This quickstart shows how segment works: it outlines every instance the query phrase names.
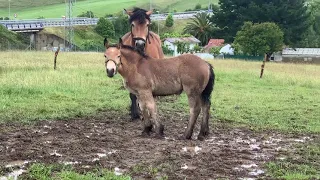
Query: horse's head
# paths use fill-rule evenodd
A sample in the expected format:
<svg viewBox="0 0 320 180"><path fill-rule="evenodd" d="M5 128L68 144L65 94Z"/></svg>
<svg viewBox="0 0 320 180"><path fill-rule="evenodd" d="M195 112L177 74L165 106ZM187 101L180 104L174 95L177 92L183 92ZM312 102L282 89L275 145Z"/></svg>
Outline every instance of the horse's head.
<svg viewBox="0 0 320 180"><path fill-rule="evenodd" d="M118 44L113 45L109 45L107 38L105 38L104 41L104 45L106 49L104 55L105 59L105 63L106 71L108 77L113 77L118 71L121 65L121 60L120 45Z"/></svg>
<svg viewBox="0 0 320 180"><path fill-rule="evenodd" d="M134 46L141 50L144 50L149 37L149 28L151 23L150 16L152 13L152 11L147 11L143 9L137 8L136 7L133 11L129 11L125 10L128 15L130 16L129 21L131 25L132 47L133 46Z"/></svg>

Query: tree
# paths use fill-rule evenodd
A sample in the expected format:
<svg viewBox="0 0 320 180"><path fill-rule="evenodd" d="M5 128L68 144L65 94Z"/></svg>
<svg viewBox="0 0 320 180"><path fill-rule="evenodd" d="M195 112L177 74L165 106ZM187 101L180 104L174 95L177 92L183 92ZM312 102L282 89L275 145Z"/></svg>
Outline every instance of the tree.
<svg viewBox="0 0 320 180"><path fill-rule="evenodd" d="M190 34L194 36L201 41L201 45L206 45L211 35L215 29L213 25L209 20L207 14L208 13L203 12L195 15L194 14L194 18L192 18L192 22L187 23L186 27L185 27L183 32L187 34Z"/></svg>
<svg viewBox="0 0 320 180"><path fill-rule="evenodd" d="M169 14L166 19L165 24L166 27L172 27L174 24L174 22L172 14Z"/></svg>
<svg viewBox="0 0 320 180"><path fill-rule="evenodd" d="M124 16L123 14L119 15L118 17L114 18L112 22L114 26L114 29L116 29L115 34L116 38L121 37L128 32L130 32L130 26L128 16Z"/></svg>
<svg viewBox="0 0 320 180"><path fill-rule="evenodd" d="M218 46L217 47L213 47L210 49L210 53L214 55L215 56L219 55L220 53L220 51L222 47Z"/></svg>
<svg viewBox="0 0 320 180"><path fill-rule="evenodd" d="M212 17L211 21L216 24L222 30L218 33L225 39L226 42L232 42L237 32L246 21L250 21L254 23L271 22L275 22L284 32L284 40L287 45L295 45L303 39L303 34L307 31L310 24L310 16L308 12L305 4L306 0L250 0L252 1L244 0L219 0L220 10Z"/></svg>
<svg viewBox="0 0 320 180"><path fill-rule="evenodd" d="M95 17L92 11L86 11L88 12L83 12L83 13L77 16L78 17L83 17L94 18Z"/></svg>
<svg viewBox="0 0 320 180"><path fill-rule="evenodd" d="M95 28L96 32L102 36L103 37L113 37L115 36L115 32L113 24L108 20L106 18L100 17L102 18L99 18L98 22Z"/></svg>
<svg viewBox="0 0 320 180"><path fill-rule="evenodd" d="M268 57L269 58L272 54L274 52L281 50L283 45L283 39L284 34L280 28L279 26L274 23L271 23L267 22L258 24L254 24L251 22L245 22L241 29L237 34L234 42L240 49L243 53L254 56L264 55L266 53Z"/></svg>

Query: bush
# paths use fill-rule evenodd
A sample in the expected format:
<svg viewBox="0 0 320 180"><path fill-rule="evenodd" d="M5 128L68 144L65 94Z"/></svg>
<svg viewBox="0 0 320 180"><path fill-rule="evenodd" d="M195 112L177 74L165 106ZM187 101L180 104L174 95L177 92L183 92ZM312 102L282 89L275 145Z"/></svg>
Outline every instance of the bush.
<svg viewBox="0 0 320 180"><path fill-rule="evenodd" d="M78 17L83 17L94 18L95 17L92 11L86 11L88 12L83 12L83 13L77 16Z"/></svg>
<svg viewBox="0 0 320 180"><path fill-rule="evenodd" d="M162 49L164 54L169 55L173 55L174 51L168 48L168 46L164 45L162 45Z"/></svg>
<svg viewBox="0 0 320 180"><path fill-rule="evenodd" d="M110 21L105 18L101 17L100 19L99 17L99 20L95 29L97 33L103 37L107 37L111 38L115 36L115 32L114 27L111 21Z"/></svg>
<svg viewBox="0 0 320 180"><path fill-rule="evenodd" d="M172 27L174 24L174 22L172 14L169 14L166 19L165 24L166 27Z"/></svg>

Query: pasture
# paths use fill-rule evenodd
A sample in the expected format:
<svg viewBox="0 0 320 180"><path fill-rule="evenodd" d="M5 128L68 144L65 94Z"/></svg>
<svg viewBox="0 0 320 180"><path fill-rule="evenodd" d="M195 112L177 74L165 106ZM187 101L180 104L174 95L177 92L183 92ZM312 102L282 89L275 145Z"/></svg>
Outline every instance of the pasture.
<svg viewBox="0 0 320 180"><path fill-rule="evenodd" d="M119 75L112 79L106 77L103 53L60 53L58 57L58 70L53 70L53 52L10 52L1 52L0 75L0 176L22 167L25 171L22 178L84 179L110 177L120 173L126 176L114 176L119 179L173 179L244 178L269 178L302 179L320 178L319 170L320 152L320 97L320 67L315 65L267 63L263 79L259 79L261 62L253 62L229 60L209 60L215 68L216 82L212 98L213 105L210 122L210 137L205 141L182 141L175 139L184 132L188 117L188 106L185 94L178 96L158 99L159 115L165 126L165 140L140 137L142 123L138 122L131 122L128 109L129 105L129 93L122 88L122 80Z"/></svg>

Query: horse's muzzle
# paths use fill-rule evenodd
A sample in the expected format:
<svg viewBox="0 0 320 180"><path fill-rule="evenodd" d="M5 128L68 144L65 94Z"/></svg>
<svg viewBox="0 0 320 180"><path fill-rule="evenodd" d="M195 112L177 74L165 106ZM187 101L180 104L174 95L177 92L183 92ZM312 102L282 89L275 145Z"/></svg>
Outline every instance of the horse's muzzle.
<svg viewBox="0 0 320 180"><path fill-rule="evenodd" d="M109 77L113 77L114 75L114 69L106 69L107 75Z"/></svg>
<svg viewBox="0 0 320 180"><path fill-rule="evenodd" d="M140 50L144 51L146 45L146 41L142 38L134 38L134 42L136 42L134 44L137 49Z"/></svg>

